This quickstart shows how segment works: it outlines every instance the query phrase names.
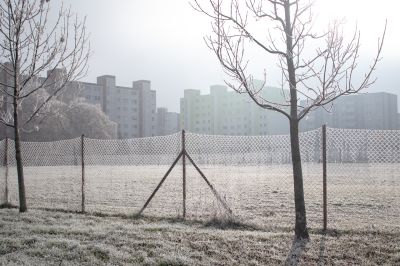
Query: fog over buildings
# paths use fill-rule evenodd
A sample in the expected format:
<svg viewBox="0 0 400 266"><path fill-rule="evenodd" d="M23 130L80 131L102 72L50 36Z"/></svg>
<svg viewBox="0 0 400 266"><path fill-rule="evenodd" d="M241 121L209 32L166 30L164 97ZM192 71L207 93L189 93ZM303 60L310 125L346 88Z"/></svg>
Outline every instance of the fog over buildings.
<svg viewBox="0 0 400 266"><path fill-rule="evenodd" d="M210 87L210 93L202 95L200 90L185 90L184 96L180 101L181 128L193 132L205 134L226 135L255 135L278 134L284 134L288 133L289 127L288 121L283 115L273 111L266 110L253 103L247 94L239 94L233 91L228 91L228 87L221 85L214 85ZM283 91L279 88L272 87L268 87L263 90L263 98L278 103L285 103L284 93L288 93L288 91Z"/></svg>
<svg viewBox="0 0 400 266"><path fill-rule="evenodd" d="M211 33L210 20L192 9L188 1L176 0L165 1L161 0L144 1L134 0L116 0L111 2L106 0L64 0L65 4L81 16L87 15L87 29L90 33L92 53L89 63L90 67L88 75L83 81L91 82L101 75L114 75L118 77L118 85L130 88L132 80L151 80L152 85L157 91L157 104L168 108L169 111L180 112L179 99L184 96L184 89L196 89L207 95L210 84L224 84L225 76L214 54L205 45L203 37ZM377 38L381 35L386 18L389 22L381 61L379 63L375 75L379 80L365 92L379 92L383 91L399 95L400 76L396 73L400 71L400 39L397 32L397 25L400 25L400 17L396 14L399 4L397 0L384 0L379 2L356 0L349 1L343 0L332 1L322 0L316 2L314 8L317 20L316 27L325 28L327 21L336 18L344 18L347 29L353 29L357 26L361 33L360 67L368 66L376 50ZM249 49L250 61L249 69L255 78L262 79L264 68L267 72L267 86L279 87L281 78L279 71L275 66L276 61L264 55L263 50ZM52 10L57 10L59 3L54 1Z"/></svg>
<svg viewBox="0 0 400 266"><path fill-rule="evenodd" d="M134 1L115 0L111 6L108 0L65 0L65 4L70 6L80 16L87 15L87 28L91 35L92 54L89 63L89 72L86 78L80 81L81 89L79 96L85 98L86 102L100 107L110 120L117 124L117 138L129 138L171 134L181 129L204 134L243 135L287 134L289 130L287 118L280 114L264 110L254 104L247 94L238 94L230 90L224 84L225 75L214 54L205 45L203 37L211 33L209 21L192 9L187 1L173 0ZM301 130L315 129L325 123L332 127L349 128L395 129L400 127L397 96L400 91L400 49L400 44L395 25L400 25L400 20L393 10L393 1L385 0L378 5L359 0L350 2L340 1L322 1L314 7L322 22L335 17L345 17L350 29L357 24L361 32L360 68L362 72L368 65L375 52L377 38L381 35L386 17L388 21L388 27L382 60L380 61L374 74L378 79L368 90L362 91L368 94L341 97L327 110L320 109L310 113L301 124ZM272 60L261 51L248 49L249 58L254 58L248 68L255 78L263 76L263 72L267 69L266 88L262 96L280 103L284 102L285 89L280 88L281 77ZM375 15L372 23L369 14L373 10ZM58 10L60 3L53 4L53 10ZM361 1L365 12L358 12Z"/></svg>
<svg viewBox="0 0 400 266"><path fill-rule="evenodd" d="M328 126L336 128L355 129L391 130L400 129L400 115L397 108L398 102L397 95L380 91L379 93L375 93L343 96L337 99L333 105L318 109L309 113L307 117L301 122L301 130L312 130L321 127L324 123Z"/></svg>

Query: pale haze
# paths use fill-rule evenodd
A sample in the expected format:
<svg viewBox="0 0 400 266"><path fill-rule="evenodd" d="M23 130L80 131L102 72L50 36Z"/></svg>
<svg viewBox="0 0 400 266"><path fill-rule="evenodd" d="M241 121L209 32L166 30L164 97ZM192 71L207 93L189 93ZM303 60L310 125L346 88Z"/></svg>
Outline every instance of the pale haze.
<svg viewBox="0 0 400 266"><path fill-rule="evenodd" d="M69 7L81 17L87 16L87 27L90 34L92 53L89 64L89 72L84 81L95 82L97 76L108 74L116 76L118 85L131 86L132 81L142 79L151 80L153 89L157 90L157 106L164 106L173 111L179 111L179 100L185 89L199 89L206 94L211 84L223 84L225 76L214 54L206 47L203 37L211 33L210 20L194 10L186 0L113 0L65 0L64 4ZM400 7L400 2L395 0L370 1L354 0L338 0L334 1L320 0L315 2L314 12L318 20L324 22L317 27L322 27L329 19L344 18L349 29L354 29L357 24L361 32L362 49L360 59L361 64L368 64L376 51L378 37L381 36L386 18L388 22L387 33L381 61L375 74L378 79L376 83L365 92L387 91L399 95L400 48L400 41L397 28L400 23L400 19L397 13ZM280 78L278 72L269 67L275 63L260 59L255 51L255 59L251 69L255 77L262 77L263 70L267 69L268 85L277 86ZM52 3L53 12L60 4Z"/></svg>

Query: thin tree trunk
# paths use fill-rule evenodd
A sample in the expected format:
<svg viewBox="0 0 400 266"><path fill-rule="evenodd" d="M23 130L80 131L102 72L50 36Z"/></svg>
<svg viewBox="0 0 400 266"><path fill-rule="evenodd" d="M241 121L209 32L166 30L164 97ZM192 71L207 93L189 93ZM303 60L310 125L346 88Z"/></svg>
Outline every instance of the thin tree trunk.
<svg viewBox="0 0 400 266"><path fill-rule="evenodd" d="M14 79L14 95L13 104L14 126L14 135L15 151L15 155L17 166L18 185L19 191L19 212L26 212L27 208L25 192L24 177L22 161L22 157L20 145L19 122L18 112L18 108L19 82L19 78L18 74L15 74ZM15 73L19 73L18 63Z"/></svg>
<svg viewBox="0 0 400 266"><path fill-rule="evenodd" d="M294 184L295 213L295 235L297 238L308 239L309 237L306 221L306 213L304 195L302 167L299 140L299 134L298 130L299 124L298 120L290 121L290 137L291 143L292 161Z"/></svg>
<svg viewBox="0 0 400 266"><path fill-rule="evenodd" d="M297 107L298 102L297 93L297 84L293 59L293 38L290 15L290 5L289 1L285 1L285 22L286 26L285 30L286 38L287 54L286 58L287 62L290 91L290 132L291 148L293 172L294 188L295 210L295 237L298 239L308 239L309 236L306 224L306 215L303 183L302 166L301 159L299 137L299 123Z"/></svg>
<svg viewBox="0 0 400 266"><path fill-rule="evenodd" d="M18 121L17 104L15 98L14 101L14 135L15 141L14 139L15 147L15 155L17 166L18 183L19 193L19 211L22 212L26 212L27 208L25 192L24 177L22 161L22 157L20 145L20 138L19 134Z"/></svg>

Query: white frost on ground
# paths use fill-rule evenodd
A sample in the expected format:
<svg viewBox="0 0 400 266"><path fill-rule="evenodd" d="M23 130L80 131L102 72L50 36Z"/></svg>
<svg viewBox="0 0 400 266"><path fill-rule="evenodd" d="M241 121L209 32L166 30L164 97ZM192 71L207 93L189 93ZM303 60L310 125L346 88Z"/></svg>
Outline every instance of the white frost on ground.
<svg viewBox="0 0 400 266"><path fill-rule="evenodd" d="M311 241L304 246L292 246L293 232L276 229L268 231L260 230L217 229L198 222L183 222L176 219L165 220L152 218L101 217L97 216L36 210L31 210L27 213L19 214L17 210L0 209L0 265L274 265L285 264L293 252L300 255L300 265L354 265L400 265L400 232L382 233L371 233L359 231L346 231L330 232L326 237L316 232L311 232Z"/></svg>

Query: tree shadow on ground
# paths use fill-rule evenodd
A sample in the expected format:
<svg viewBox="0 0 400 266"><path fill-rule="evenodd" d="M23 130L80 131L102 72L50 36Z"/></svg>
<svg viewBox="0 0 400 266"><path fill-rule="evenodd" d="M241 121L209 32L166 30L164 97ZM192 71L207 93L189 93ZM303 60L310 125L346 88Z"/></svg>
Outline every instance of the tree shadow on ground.
<svg viewBox="0 0 400 266"><path fill-rule="evenodd" d="M300 261L303 253L305 252L307 244L308 244L309 240L299 240L295 238L292 243L292 245L288 255L285 262L285 265L294 266L300 265ZM316 265L325 265L326 261L325 259L326 247L326 239L327 235L328 234L325 233L321 234L321 238L319 247L318 264Z"/></svg>
<svg viewBox="0 0 400 266"><path fill-rule="evenodd" d="M325 244L326 238L326 234L322 234L320 242L320 246L318 260L318 265L320 266L325 265L325 248L326 250Z"/></svg>
<svg viewBox="0 0 400 266"><path fill-rule="evenodd" d="M292 243L292 245L288 255L285 261L285 265L291 266L295 266L299 265L300 260L303 253L304 252L308 242L310 241L306 239L300 239L300 240L295 237Z"/></svg>

